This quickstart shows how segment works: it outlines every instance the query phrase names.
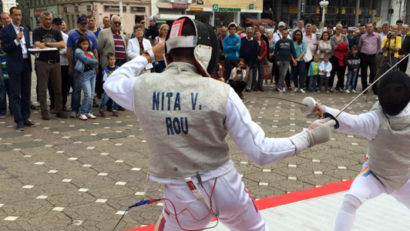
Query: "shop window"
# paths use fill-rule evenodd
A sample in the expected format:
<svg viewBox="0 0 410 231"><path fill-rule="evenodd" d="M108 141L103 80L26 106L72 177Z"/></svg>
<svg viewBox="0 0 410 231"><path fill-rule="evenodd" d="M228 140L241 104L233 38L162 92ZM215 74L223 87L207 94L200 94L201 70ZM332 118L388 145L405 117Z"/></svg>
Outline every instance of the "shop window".
<svg viewBox="0 0 410 231"><path fill-rule="evenodd" d="M67 7L63 7L63 12L65 13L69 12L68 11Z"/></svg>

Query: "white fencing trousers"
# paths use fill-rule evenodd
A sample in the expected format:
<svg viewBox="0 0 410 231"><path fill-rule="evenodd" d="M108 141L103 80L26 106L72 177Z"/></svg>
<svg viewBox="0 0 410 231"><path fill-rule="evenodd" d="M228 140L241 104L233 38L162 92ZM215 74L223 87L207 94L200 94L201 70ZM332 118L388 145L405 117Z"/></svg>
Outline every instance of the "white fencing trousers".
<svg viewBox="0 0 410 231"><path fill-rule="evenodd" d="M241 178L234 167L230 172L222 176L218 177L214 192L212 199L212 206L218 215L220 221L231 230L236 231L266 231L268 230L250 195L246 192ZM206 227L214 217L206 205L195 197L186 184L166 184L164 187L164 197L171 200L176 208L176 212L178 215L178 219L182 228L179 227L171 203L165 200L162 214L165 220L163 227L164 231L200 230ZM209 202L208 192L210 196L214 183L214 179L202 183L207 193L205 193L201 188L201 193L204 197L205 201Z"/></svg>
<svg viewBox="0 0 410 231"><path fill-rule="evenodd" d="M369 168L367 168L367 163L365 163L364 168L360 174L356 177L344 199L343 204L337 216L334 231L349 231L353 227L354 217L357 209L362 204L368 200L376 197L386 192L386 190L382 183L375 177ZM410 179L406 184L396 191L390 194L398 201L405 205L406 207L410 209ZM355 200L361 201L357 204ZM356 205L353 209L352 205Z"/></svg>

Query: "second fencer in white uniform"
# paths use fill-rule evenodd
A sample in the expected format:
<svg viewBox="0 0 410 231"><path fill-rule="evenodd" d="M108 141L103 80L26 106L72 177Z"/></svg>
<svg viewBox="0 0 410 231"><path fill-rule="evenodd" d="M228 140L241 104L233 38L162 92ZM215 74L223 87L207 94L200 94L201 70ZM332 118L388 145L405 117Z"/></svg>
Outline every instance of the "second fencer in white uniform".
<svg viewBox="0 0 410 231"><path fill-rule="evenodd" d="M233 140L250 159L257 164L262 165L292 156L311 146L328 141L335 121L326 121L314 129L305 129L294 136L282 138L267 138L260 126L253 122L249 113L242 101L230 86L208 77L216 70L219 55L217 39L210 25L183 17L173 22L166 44L167 69L162 73L147 73L139 76L148 62L153 62L155 57L160 57L161 50L157 47L125 64L112 74L104 85L105 92L121 106L136 113L143 128L149 149L149 178L163 185L165 202L158 230L203 230L215 216L231 230L258 231L268 230L263 220L246 190L240 176L234 166L225 137L229 134Z"/></svg>
<svg viewBox="0 0 410 231"><path fill-rule="evenodd" d="M341 127L337 131L347 134L363 137L368 140L368 159L364 164L361 172L355 179L344 199L335 221L334 231L350 231L353 227L357 209L368 200L377 197L383 193L387 193L391 195L400 202L410 209L410 107L409 103L410 95L410 77L399 71L389 72L380 82L378 95L379 100L369 112L358 115L353 115L343 112L337 118ZM324 114L326 112L336 116L339 112L339 110L324 106L318 106Z"/></svg>

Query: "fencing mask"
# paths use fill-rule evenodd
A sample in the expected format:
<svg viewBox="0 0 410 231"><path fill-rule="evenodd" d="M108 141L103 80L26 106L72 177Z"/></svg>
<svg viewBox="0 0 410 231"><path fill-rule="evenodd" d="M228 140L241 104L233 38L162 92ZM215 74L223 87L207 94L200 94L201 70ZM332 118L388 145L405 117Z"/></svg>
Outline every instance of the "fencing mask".
<svg viewBox="0 0 410 231"><path fill-rule="evenodd" d="M175 49L182 48L193 48L193 52L195 61L195 65L202 76L211 76L218 66L219 58L219 48L217 39L212 27L204 23L185 17L181 17L173 22L173 23L168 34L165 46L166 58L166 62L169 63L173 61L170 52Z"/></svg>
<svg viewBox="0 0 410 231"><path fill-rule="evenodd" d="M400 71L391 71L386 76L382 78L379 84L379 88L378 95L380 104L384 112L389 115L392 116L398 115L407 105L410 99L410 77L404 73Z"/></svg>

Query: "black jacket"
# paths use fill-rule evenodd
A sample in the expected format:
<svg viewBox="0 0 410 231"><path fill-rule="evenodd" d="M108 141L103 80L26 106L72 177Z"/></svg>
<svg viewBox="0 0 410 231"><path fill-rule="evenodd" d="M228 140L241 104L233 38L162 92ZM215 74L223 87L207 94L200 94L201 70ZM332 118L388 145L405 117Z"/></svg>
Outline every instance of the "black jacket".
<svg viewBox="0 0 410 231"><path fill-rule="evenodd" d="M21 45L16 45L14 41L17 37L16 33L11 22L10 24L5 26L1 31L1 46L7 55L7 63L11 65L7 65L7 70L9 74L17 73L16 74L22 73L23 69L23 60L22 49ZM26 27L21 26L23 29L26 46L27 49L31 48L30 43L29 29ZM30 53L28 50L28 55L30 58ZM29 70L31 73L31 64Z"/></svg>
<svg viewBox="0 0 410 231"><path fill-rule="evenodd" d="M402 41L402 47L399 51L399 54L405 56L410 53L410 35L406 35L404 39L404 41ZM401 62L398 66L401 71L406 72L409 58L407 58ZM403 38L405 36L402 36L402 40Z"/></svg>
<svg viewBox="0 0 410 231"><path fill-rule="evenodd" d="M258 49L258 43L255 39L249 40L248 41L247 37L243 37L241 40L240 57L244 59L246 64L251 67L257 63Z"/></svg>

